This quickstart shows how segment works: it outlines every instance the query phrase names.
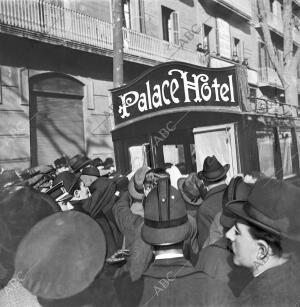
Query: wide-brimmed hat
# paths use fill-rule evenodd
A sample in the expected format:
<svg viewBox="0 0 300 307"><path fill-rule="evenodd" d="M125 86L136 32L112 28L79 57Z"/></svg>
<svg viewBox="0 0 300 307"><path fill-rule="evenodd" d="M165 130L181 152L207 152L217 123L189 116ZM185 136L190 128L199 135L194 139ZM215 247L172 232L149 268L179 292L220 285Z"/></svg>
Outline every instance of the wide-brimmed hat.
<svg viewBox="0 0 300 307"><path fill-rule="evenodd" d="M2 283L7 281L12 277L14 270L14 259L17 248L22 239L35 224L44 218L60 210L59 206L47 195L27 186L23 187L19 186L15 186L1 192L0 197L0 205L1 209L0 214L0 262L6 270L6 276L2 279Z"/></svg>
<svg viewBox="0 0 300 307"><path fill-rule="evenodd" d="M227 209L225 205L229 202L235 200L247 200L249 194L253 186L253 184L249 184L245 183L242 176L236 176L231 179L223 195L222 208L222 213L220 218L220 222L223 227L226 228L231 228L234 224L236 220L236 216Z"/></svg>
<svg viewBox="0 0 300 307"><path fill-rule="evenodd" d="M159 180L156 187L148 194L144 201L144 223L142 227L142 237L144 241L152 245L172 245L184 241L189 236L191 224L189 223L186 209L186 205L179 191L170 185L170 179L167 177L164 179Z"/></svg>
<svg viewBox="0 0 300 307"><path fill-rule="evenodd" d="M192 173L185 177L179 178L177 184L178 184L178 188L184 200L188 203L195 206L199 206L203 201L204 196L202 192L201 194L201 190L203 193L204 189L203 191L204 184L202 180L198 178L196 173Z"/></svg>
<svg viewBox="0 0 300 307"><path fill-rule="evenodd" d="M54 214L36 224L22 241L18 248L15 261L15 274L22 283L23 287L36 296L48 299L60 299L72 296L82 291L90 285L103 267L106 254L106 243L104 233L98 224L90 217L82 213L75 211L67 211Z"/></svg>
<svg viewBox="0 0 300 307"><path fill-rule="evenodd" d="M300 208L299 204L300 196L300 189L293 185L280 180L268 178L262 178L257 181L249 194L247 201L234 200L225 205L226 209L237 216L249 222L266 231L274 234L280 237L298 241L300 241Z"/></svg>
<svg viewBox="0 0 300 307"><path fill-rule="evenodd" d="M138 200L142 200L142 199L144 195L143 184L145 177L146 174L149 169L146 165L143 165L141 168L137 169L137 170L131 178L128 185L128 189L129 193L134 199Z"/></svg>
<svg viewBox="0 0 300 307"><path fill-rule="evenodd" d="M227 164L226 163L223 167L221 164L215 156L213 155L214 156L209 156L205 158L202 171L198 172L198 176L199 178L208 182L214 182L218 181L224 177L228 171L231 165Z"/></svg>
<svg viewBox="0 0 300 307"><path fill-rule="evenodd" d="M91 164L91 160L86 156L82 154L78 154L74 156L69 160L69 163L74 173L76 173L80 171L81 169L90 164Z"/></svg>

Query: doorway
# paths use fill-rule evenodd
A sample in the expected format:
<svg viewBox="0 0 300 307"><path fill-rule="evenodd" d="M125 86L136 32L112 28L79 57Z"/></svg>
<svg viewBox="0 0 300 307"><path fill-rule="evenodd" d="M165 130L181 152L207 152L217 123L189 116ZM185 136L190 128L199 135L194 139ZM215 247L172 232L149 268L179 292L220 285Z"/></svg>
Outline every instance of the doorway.
<svg viewBox="0 0 300 307"><path fill-rule="evenodd" d="M83 96L83 84L76 80L68 76L50 73L33 77L30 86L30 125L31 147L31 162L32 166L43 164L52 164L54 160L63 155L72 156L79 153L84 153L85 149L82 100Z"/></svg>

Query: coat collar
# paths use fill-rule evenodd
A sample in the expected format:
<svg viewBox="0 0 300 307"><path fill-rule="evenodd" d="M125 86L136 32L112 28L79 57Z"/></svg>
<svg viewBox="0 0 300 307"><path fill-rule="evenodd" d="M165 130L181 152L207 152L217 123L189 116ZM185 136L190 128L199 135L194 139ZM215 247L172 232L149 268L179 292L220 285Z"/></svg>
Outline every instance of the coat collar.
<svg viewBox="0 0 300 307"><path fill-rule="evenodd" d="M220 192L225 191L226 187L227 189L227 184L222 184L220 185L215 187L208 191L208 192L205 197L205 200L211 196L215 194Z"/></svg>

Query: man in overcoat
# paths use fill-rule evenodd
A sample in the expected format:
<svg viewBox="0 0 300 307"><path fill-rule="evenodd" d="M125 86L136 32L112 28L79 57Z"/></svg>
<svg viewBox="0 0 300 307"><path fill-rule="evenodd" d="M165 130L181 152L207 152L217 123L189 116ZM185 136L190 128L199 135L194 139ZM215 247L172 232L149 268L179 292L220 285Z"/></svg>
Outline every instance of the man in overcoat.
<svg viewBox="0 0 300 307"><path fill-rule="evenodd" d="M199 243L199 247L202 247L207 238L209 234L210 227L215 217L222 209L222 202L224 193L227 187L226 180L228 170L230 167L229 163L223 166L221 164L215 156L208 156L204 161L203 170L198 173L198 177L203 180L207 187L208 191L201 205L198 210L197 215L198 234Z"/></svg>

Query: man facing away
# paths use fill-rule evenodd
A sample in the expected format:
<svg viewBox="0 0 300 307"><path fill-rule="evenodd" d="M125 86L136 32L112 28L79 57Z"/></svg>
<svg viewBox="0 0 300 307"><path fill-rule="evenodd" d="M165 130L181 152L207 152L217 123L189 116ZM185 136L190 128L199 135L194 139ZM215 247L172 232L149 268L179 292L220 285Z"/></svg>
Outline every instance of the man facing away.
<svg viewBox="0 0 300 307"><path fill-rule="evenodd" d="M215 156L209 156L205 158L203 166L203 170L198 173L198 177L203 180L207 187L208 191L202 203L197 212L198 238L199 242L199 246L202 247L208 236L210 227L217 213L221 212L222 208L222 202L224 193L226 189L227 185L225 181L227 177L227 173L230 167L229 163L223 166L221 164Z"/></svg>

